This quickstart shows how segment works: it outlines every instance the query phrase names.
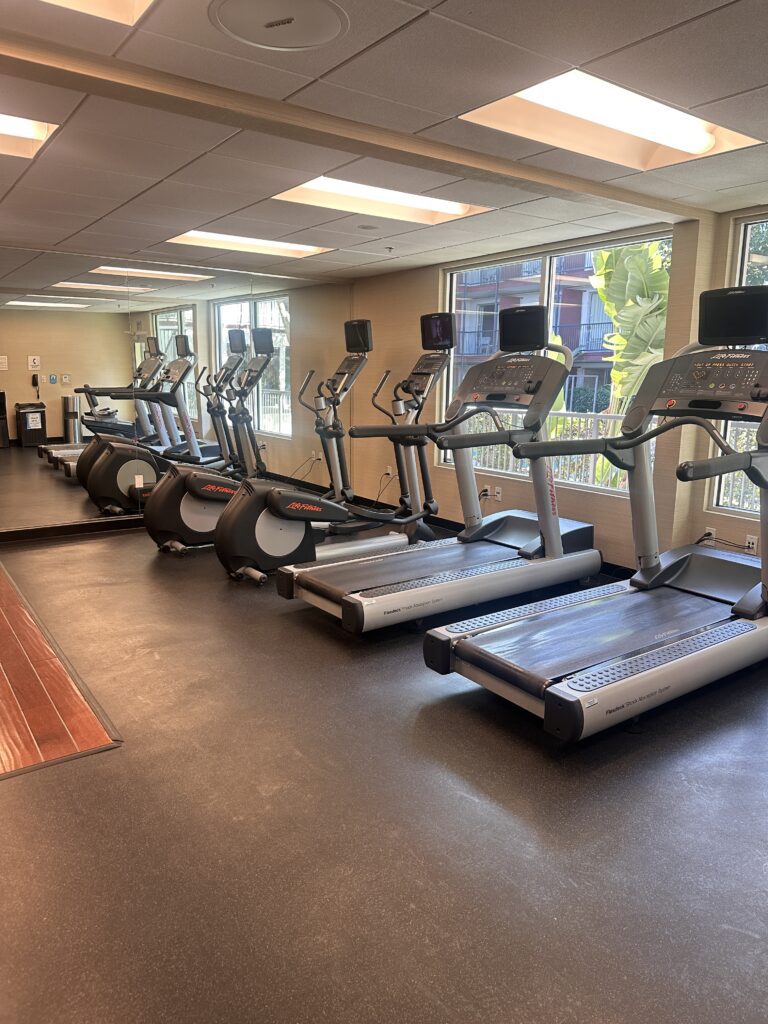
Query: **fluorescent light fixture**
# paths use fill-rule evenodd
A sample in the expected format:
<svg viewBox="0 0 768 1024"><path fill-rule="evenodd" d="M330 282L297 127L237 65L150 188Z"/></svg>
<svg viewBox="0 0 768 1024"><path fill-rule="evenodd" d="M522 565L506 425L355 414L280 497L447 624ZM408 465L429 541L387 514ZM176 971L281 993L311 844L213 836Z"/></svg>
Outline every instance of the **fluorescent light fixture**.
<svg viewBox="0 0 768 1024"><path fill-rule="evenodd" d="M206 275L136 268L128 268L109 266L102 266L90 271L89 273L111 276L130 277L186 282L200 282L213 279L212 275Z"/></svg>
<svg viewBox="0 0 768 1024"><path fill-rule="evenodd" d="M89 308L89 304L64 302L52 302L25 300L14 300L6 303L7 306L24 307L30 307L54 309L84 309Z"/></svg>
<svg viewBox="0 0 768 1024"><path fill-rule="evenodd" d="M451 201L432 196L408 193L322 176L272 197L273 199L368 215L434 225L489 211L489 208Z"/></svg>
<svg viewBox="0 0 768 1024"><path fill-rule="evenodd" d="M464 120L590 156L645 170L758 144L758 140L740 134L578 70L572 70L460 116Z"/></svg>
<svg viewBox="0 0 768 1024"><path fill-rule="evenodd" d="M0 113L0 154L32 159L51 135L56 131L59 125Z"/></svg>
<svg viewBox="0 0 768 1024"><path fill-rule="evenodd" d="M279 256L298 259L329 252L331 249L294 243L252 238L241 236L197 230L193 230L167 240L170 243L245 252Z"/></svg>
<svg viewBox="0 0 768 1024"><path fill-rule="evenodd" d="M68 281L66 282L61 282L51 285L55 288L66 288L78 290L88 290L138 293L154 291L155 289L146 287L110 285L93 283L84 283Z"/></svg>
<svg viewBox="0 0 768 1024"><path fill-rule="evenodd" d="M152 4L155 0L42 0L46 3L80 13L93 16L131 26L135 24L139 19Z"/></svg>

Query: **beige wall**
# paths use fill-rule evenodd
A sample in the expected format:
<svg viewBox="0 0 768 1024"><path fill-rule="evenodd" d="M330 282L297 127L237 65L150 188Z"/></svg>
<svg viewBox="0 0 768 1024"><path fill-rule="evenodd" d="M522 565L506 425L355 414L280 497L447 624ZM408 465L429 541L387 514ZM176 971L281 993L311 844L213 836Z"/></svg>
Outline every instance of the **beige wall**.
<svg viewBox="0 0 768 1024"><path fill-rule="evenodd" d="M126 386L131 383L133 366L133 347L128 330L128 317L122 314L16 310L0 309L0 354L8 357L9 371L0 371L0 390L6 391L11 435L15 437L15 420L13 409L15 402L36 401L26 360L29 355L41 356L41 375L58 374L59 382L55 385L41 383L40 396L47 406L48 432L50 436L60 436L63 430L61 397L73 394L73 389L86 383L96 386ZM72 383L64 386L61 381L62 374L70 374ZM128 410L121 406L121 414L128 415Z"/></svg>

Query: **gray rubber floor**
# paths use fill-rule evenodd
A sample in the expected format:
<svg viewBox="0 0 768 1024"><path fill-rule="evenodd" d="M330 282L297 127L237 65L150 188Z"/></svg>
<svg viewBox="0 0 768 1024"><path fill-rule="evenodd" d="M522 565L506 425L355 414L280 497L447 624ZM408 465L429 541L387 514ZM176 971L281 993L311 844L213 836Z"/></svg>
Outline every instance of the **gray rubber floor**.
<svg viewBox="0 0 768 1024"><path fill-rule="evenodd" d="M396 1024L765 1024L768 1002L768 692L765 665L655 712L636 726L605 733L577 748L559 749L528 716L459 678L442 679L423 668L419 631L394 630L360 639L346 636L318 612L223 577L210 551L179 560L158 555L142 533L3 549L3 561L123 734L124 748L0 782L0 918L5 936L0 955L1 1024Z"/></svg>

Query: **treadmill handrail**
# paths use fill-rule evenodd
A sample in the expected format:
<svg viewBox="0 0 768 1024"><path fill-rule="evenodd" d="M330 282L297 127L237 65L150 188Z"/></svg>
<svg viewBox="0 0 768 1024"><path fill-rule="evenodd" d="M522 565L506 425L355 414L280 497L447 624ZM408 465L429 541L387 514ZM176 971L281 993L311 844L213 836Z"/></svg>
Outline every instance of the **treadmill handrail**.
<svg viewBox="0 0 768 1024"><path fill-rule="evenodd" d="M436 446L442 450L453 450L480 447L489 447L502 444L514 447L522 441L530 439L532 431L520 429L511 429L486 432L439 436L435 440Z"/></svg>
<svg viewBox="0 0 768 1024"><path fill-rule="evenodd" d="M677 468L676 475L681 482L688 482L708 479L740 471L745 472L750 481L760 488L768 490L768 452L755 451L733 452L711 458L683 462Z"/></svg>
<svg viewBox="0 0 768 1024"><path fill-rule="evenodd" d="M392 440L417 436L428 437L435 442L441 434L446 433L462 423L480 414L489 413L493 414L493 409L476 407L448 421L428 424L416 423L409 424L387 425L354 426L349 429L349 436L355 438L378 437L386 437ZM478 438L481 434L470 435Z"/></svg>

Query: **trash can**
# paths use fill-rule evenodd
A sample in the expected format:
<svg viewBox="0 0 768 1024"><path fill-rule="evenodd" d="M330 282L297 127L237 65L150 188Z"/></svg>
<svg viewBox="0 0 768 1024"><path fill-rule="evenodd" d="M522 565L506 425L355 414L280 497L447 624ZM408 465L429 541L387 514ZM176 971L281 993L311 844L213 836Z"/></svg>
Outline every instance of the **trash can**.
<svg viewBox="0 0 768 1024"><path fill-rule="evenodd" d="M62 397L63 429L64 441L67 443L80 443L82 440L82 425L80 419L80 398L76 395Z"/></svg>
<svg viewBox="0 0 768 1024"><path fill-rule="evenodd" d="M23 447L34 447L47 442L46 413L45 403L39 402L32 402L28 403L16 403L15 407L16 413L17 437L19 444Z"/></svg>

